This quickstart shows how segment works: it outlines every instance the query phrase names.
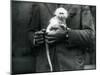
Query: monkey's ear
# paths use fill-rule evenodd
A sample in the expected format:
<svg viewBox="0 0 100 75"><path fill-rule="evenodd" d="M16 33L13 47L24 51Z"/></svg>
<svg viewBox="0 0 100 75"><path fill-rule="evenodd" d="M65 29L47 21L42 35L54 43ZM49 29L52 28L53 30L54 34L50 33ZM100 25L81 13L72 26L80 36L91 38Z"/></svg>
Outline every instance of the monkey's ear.
<svg viewBox="0 0 100 75"><path fill-rule="evenodd" d="M60 8L57 8L54 13L55 17L56 16L59 14L58 9Z"/></svg>

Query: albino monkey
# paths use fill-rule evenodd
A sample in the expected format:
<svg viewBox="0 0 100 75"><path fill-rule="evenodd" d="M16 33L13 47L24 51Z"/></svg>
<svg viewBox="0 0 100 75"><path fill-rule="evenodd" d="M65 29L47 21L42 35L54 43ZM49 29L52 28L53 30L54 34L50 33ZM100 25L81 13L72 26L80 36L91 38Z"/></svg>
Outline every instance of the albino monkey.
<svg viewBox="0 0 100 75"><path fill-rule="evenodd" d="M46 30L47 33L53 32L59 29L59 28L63 28L61 29L66 30L67 26L66 24L66 20L68 17L68 11L62 7L58 8L57 8L54 14L55 16L50 19L49 24Z"/></svg>
<svg viewBox="0 0 100 75"><path fill-rule="evenodd" d="M61 29L66 30L67 26L66 24L66 20L68 17L68 11L62 7L58 8L57 8L54 14L55 16L54 17L50 19L49 24L46 30L46 33L50 34L48 33L53 33L58 30ZM46 53L49 65L51 73L53 70L53 69L50 57L49 52L49 47L47 43L45 42L46 49ZM46 41L46 40L45 39L45 41Z"/></svg>

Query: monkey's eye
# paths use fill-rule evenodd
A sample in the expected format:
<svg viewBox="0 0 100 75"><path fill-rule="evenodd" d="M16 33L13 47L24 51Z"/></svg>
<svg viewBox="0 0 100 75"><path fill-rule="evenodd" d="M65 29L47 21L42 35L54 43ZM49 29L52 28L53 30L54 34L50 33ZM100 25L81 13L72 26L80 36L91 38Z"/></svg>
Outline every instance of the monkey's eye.
<svg viewBox="0 0 100 75"><path fill-rule="evenodd" d="M65 14L61 12L60 12L60 14Z"/></svg>

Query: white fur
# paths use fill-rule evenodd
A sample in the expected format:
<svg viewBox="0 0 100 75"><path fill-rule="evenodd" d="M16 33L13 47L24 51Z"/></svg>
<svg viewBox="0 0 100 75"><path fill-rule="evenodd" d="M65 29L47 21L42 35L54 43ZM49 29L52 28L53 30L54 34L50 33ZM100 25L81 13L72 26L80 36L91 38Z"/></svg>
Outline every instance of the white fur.
<svg viewBox="0 0 100 75"><path fill-rule="evenodd" d="M57 8L54 14L55 16L50 19L49 24L46 30L47 34L48 33L50 32L52 27L54 28L58 28L58 30L60 26L63 26L65 29L67 25L66 24L66 20L68 17L68 11L62 7L58 8Z"/></svg>
<svg viewBox="0 0 100 75"><path fill-rule="evenodd" d="M54 15L59 16L61 16L67 18L68 16L68 12L65 8L61 7L59 8L57 8L54 14ZM60 13L64 13L65 14L60 14Z"/></svg>

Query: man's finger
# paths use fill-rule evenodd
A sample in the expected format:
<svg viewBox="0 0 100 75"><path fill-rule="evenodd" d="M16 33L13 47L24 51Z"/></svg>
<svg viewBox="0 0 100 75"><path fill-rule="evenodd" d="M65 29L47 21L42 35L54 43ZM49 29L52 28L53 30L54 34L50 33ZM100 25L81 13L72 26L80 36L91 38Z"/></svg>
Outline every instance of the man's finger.
<svg viewBox="0 0 100 75"><path fill-rule="evenodd" d="M35 35L43 35L45 33L41 31L37 31L39 32L35 32Z"/></svg>
<svg viewBox="0 0 100 75"><path fill-rule="evenodd" d="M56 40L52 40L52 41L47 40L45 41L49 44L53 44L52 43L56 42Z"/></svg>
<svg viewBox="0 0 100 75"><path fill-rule="evenodd" d="M44 42L45 41L41 41L37 42L37 44L43 44Z"/></svg>
<svg viewBox="0 0 100 75"><path fill-rule="evenodd" d="M50 37L46 36L44 37L48 40L55 40L56 38L57 37L52 37L48 36Z"/></svg>
<svg viewBox="0 0 100 75"><path fill-rule="evenodd" d="M34 45L39 46L39 45L44 43L44 41L40 41L38 42L34 42Z"/></svg>
<svg viewBox="0 0 100 75"><path fill-rule="evenodd" d="M53 36L57 33L56 32L52 32L52 31L48 33L47 36Z"/></svg>
<svg viewBox="0 0 100 75"><path fill-rule="evenodd" d="M38 38L40 39L35 39L36 42L41 41L45 40L43 39L45 38Z"/></svg>
<svg viewBox="0 0 100 75"><path fill-rule="evenodd" d="M43 38L43 35L35 35L34 37L35 39L42 38Z"/></svg>

